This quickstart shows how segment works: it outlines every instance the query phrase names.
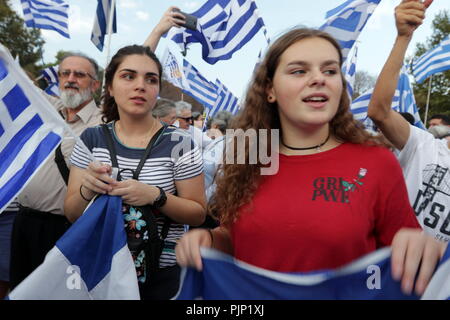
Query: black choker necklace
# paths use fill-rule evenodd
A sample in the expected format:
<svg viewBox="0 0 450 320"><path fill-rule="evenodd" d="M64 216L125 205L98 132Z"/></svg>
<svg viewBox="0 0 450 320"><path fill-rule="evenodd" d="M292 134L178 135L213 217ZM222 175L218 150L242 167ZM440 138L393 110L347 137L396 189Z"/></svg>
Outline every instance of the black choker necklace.
<svg viewBox="0 0 450 320"><path fill-rule="evenodd" d="M330 133L329 133L325 141L322 143L315 146L303 148L298 148L289 146L284 143L282 139L281 138L281 143L287 148L293 150L306 150L317 149L318 152L322 151L320 149L320 148L327 143L330 137Z"/></svg>

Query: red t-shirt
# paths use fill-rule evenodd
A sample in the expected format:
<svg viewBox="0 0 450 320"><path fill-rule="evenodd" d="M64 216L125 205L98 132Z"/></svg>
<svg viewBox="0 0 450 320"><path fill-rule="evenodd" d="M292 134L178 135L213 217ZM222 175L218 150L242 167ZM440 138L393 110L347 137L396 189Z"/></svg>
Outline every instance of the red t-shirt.
<svg viewBox="0 0 450 320"><path fill-rule="evenodd" d="M349 143L345 143L331 150L312 155L300 156L292 156L280 155L278 174L270 176L265 176L251 203L239 208L240 216L230 229L236 258L265 269L287 272L300 272L336 268L375 250L380 247L389 246L396 232L403 227L420 228L408 200L407 192L401 169L397 160L389 150L379 147L372 147Z"/></svg>

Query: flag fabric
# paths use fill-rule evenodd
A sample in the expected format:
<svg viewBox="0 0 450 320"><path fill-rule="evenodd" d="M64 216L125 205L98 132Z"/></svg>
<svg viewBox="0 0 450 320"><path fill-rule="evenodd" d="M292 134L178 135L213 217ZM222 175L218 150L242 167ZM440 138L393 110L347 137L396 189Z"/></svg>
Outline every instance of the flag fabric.
<svg viewBox="0 0 450 320"><path fill-rule="evenodd" d="M97 8L96 11L96 15L91 36L91 40L96 47L101 51L103 51L105 35L106 35L108 26L108 22L110 14L110 10L113 0L98 0ZM116 10L114 7L113 22L112 29L112 33L117 33L116 18Z"/></svg>
<svg viewBox="0 0 450 320"><path fill-rule="evenodd" d="M413 74L415 78L417 83L421 83L425 80L432 75L436 73L445 71L450 69L450 34L436 47L423 55L419 59L413 63Z"/></svg>
<svg viewBox="0 0 450 320"><path fill-rule="evenodd" d="M422 297L422 300L450 300L450 246L447 246L447 248L438 266L438 267L430 281L425 292Z"/></svg>
<svg viewBox="0 0 450 320"><path fill-rule="evenodd" d="M207 108L212 109L216 101L217 97L217 86L213 83L209 81L203 76L202 76L198 70L185 59L183 59L183 70L186 80L187 87L182 91L191 96Z"/></svg>
<svg viewBox="0 0 450 320"><path fill-rule="evenodd" d="M421 120L415 100L413 90L407 73L406 72L406 67L404 66L401 71L399 78L398 83L392 102L392 109L398 112L407 112L414 116L415 121L414 125L422 129L426 128ZM369 117L368 119L367 113L370 100L374 89L372 88L360 96L352 102L350 109L356 119L364 123L365 126L369 131L376 132L377 130L375 125Z"/></svg>
<svg viewBox="0 0 450 320"><path fill-rule="evenodd" d="M52 66L42 70L42 77L47 81L48 85L46 89L43 90L47 93L47 94L55 96L59 96L59 89L58 70L58 66Z"/></svg>
<svg viewBox="0 0 450 320"><path fill-rule="evenodd" d="M239 109L238 98L234 96L232 92L221 82L216 78L216 87L218 88L217 93L217 98L215 103L208 115L208 117L212 117L216 114L221 111L227 111L235 115Z"/></svg>
<svg viewBox="0 0 450 320"><path fill-rule="evenodd" d="M163 74L165 79L177 87L181 89L188 89L189 87L187 83L183 72L180 67L176 58L170 50L166 47L161 63L163 67Z"/></svg>
<svg viewBox="0 0 450 320"><path fill-rule="evenodd" d="M44 262L9 294L9 299L14 300L134 300L140 299L137 278L133 260L127 245L127 241L123 222L121 197L105 195L101 195L87 208L83 214L59 240L46 256Z"/></svg>
<svg viewBox="0 0 450 320"><path fill-rule="evenodd" d="M62 140L63 134L67 126L61 117L34 85L24 72L16 63L7 49L0 45L0 167L0 213L4 210L8 205L25 186L28 181L46 160Z"/></svg>
<svg viewBox="0 0 450 320"><path fill-rule="evenodd" d="M24 15L24 19L27 27L50 30L54 30L66 38L70 38L68 26L68 17L69 5L61 0L21 0Z"/></svg>
<svg viewBox="0 0 450 320"><path fill-rule="evenodd" d="M398 112L405 112L409 113L414 116L415 121L414 126L418 127L422 129L426 129L421 119L415 100L413 89L411 85L409 76L407 73L405 65L402 69L400 76L397 89L399 90L399 107Z"/></svg>
<svg viewBox="0 0 450 320"><path fill-rule="evenodd" d="M199 272L192 268L182 268L180 289L173 299L182 300L200 299L209 300L350 300L416 300L420 298L414 294L405 296L401 291L401 283L391 278L391 249L386 247L358 259L343 267L338 269L304 273L292 273L276 272L263 269L245 263L221 252L205 248L201 248L203 271ZM430 299L447 299L450 295L450 272L448 256L443 258L441 264L430 284L437 284L434 288L429 285L424 296ZM439 274L446 282L437 282Z"/></svg>
<svg viewBox="0 0 450 320"><path fill-rule="evenodd" d="M320 27L321 30L329 33L338 41L341 46L344 60L345 61L349 52L353 46L359 35L381 0L348 0L341 5L327 12L326 16L327 22Z"/></svg>
<svg viewBox="0 0 450 320"><path fill-rule="evenodd" d="M358 49L356 45L355 45L353 54L351 59L347 59L343 66L343 68L342 72L347 82L347 91L351 102L354 91L353 89L355 81L356 73L356 69L357 53Z"/></svg>
<svg viewBox="0 0 450 320"><path fill-rule="evenodd" d="M361 95L357 98L351 103L350 110L353 114L354 118L359 121L362 122L367 130L373 133L377 133L377 128L371 119L367 115L369 103L372 96L373 88L367 91ZM397 88L393 97L391 108L397 111L399 111L400 92Z"/></svg>
<svg viewBox="0 0 450 320"><path fill-rule="evenodd" d="M186 52L188 46L192 43L200 43L202 46L202 56L205 61L211 64L215 64L218 60L226 60L231 59L232 55L241 48L255 36L258 31L264 27L263 19L259 16L258 9L254 0L210 0L205 2L203 6L192 14L198 18L197 30L191 30L184 28L172 28L165 37L172 40L179 45L183 52Z"/></svg>

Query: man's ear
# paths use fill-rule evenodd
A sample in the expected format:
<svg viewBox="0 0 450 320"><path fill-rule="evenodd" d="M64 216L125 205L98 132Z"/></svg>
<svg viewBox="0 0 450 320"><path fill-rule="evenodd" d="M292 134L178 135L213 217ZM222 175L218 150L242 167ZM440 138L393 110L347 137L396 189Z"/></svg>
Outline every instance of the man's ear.
<svg viewBox="0 0 450 320"><path fill-rule="evenodd" d="M92 93L96 92L99 89L100 85L100 81L98 80L93 80L93 82L91 88Z"/></svg>

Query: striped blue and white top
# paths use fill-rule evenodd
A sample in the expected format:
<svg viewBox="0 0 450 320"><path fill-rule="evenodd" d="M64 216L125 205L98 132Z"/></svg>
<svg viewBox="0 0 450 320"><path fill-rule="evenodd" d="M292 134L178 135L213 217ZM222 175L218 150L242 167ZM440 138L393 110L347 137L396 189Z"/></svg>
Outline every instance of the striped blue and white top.
<svg viewBox="0 0 450 320"><path fill-rule="evenodd" d="M203 164L201 154L198 148L191 139L190 135L177 128L170 126L165 128L156 141L139 175L139 181L147 184L162 187L167 193L176 194L175 181L189 179L200 175L203 171ZM123 180L132 178L131 170L120 171L124 169L136 170L145 149L128 147L121 143L115 134L113 122L107 124L112 133L116 151L119 169ZM101 126L96 126L85 130L80 137L96 159L101 162L112 165L109 152ZM171 223L165 242L165 246L160 259L160 267L162 268L174 265L176 261L174 249L176 242L184 233L185 229L183 224ZM77 142L71 157L71 164L84 169L91 163L90 157L84 152L82 147ZM164 221L163 217L157 218L159 232L161 231Z"/></svg>

